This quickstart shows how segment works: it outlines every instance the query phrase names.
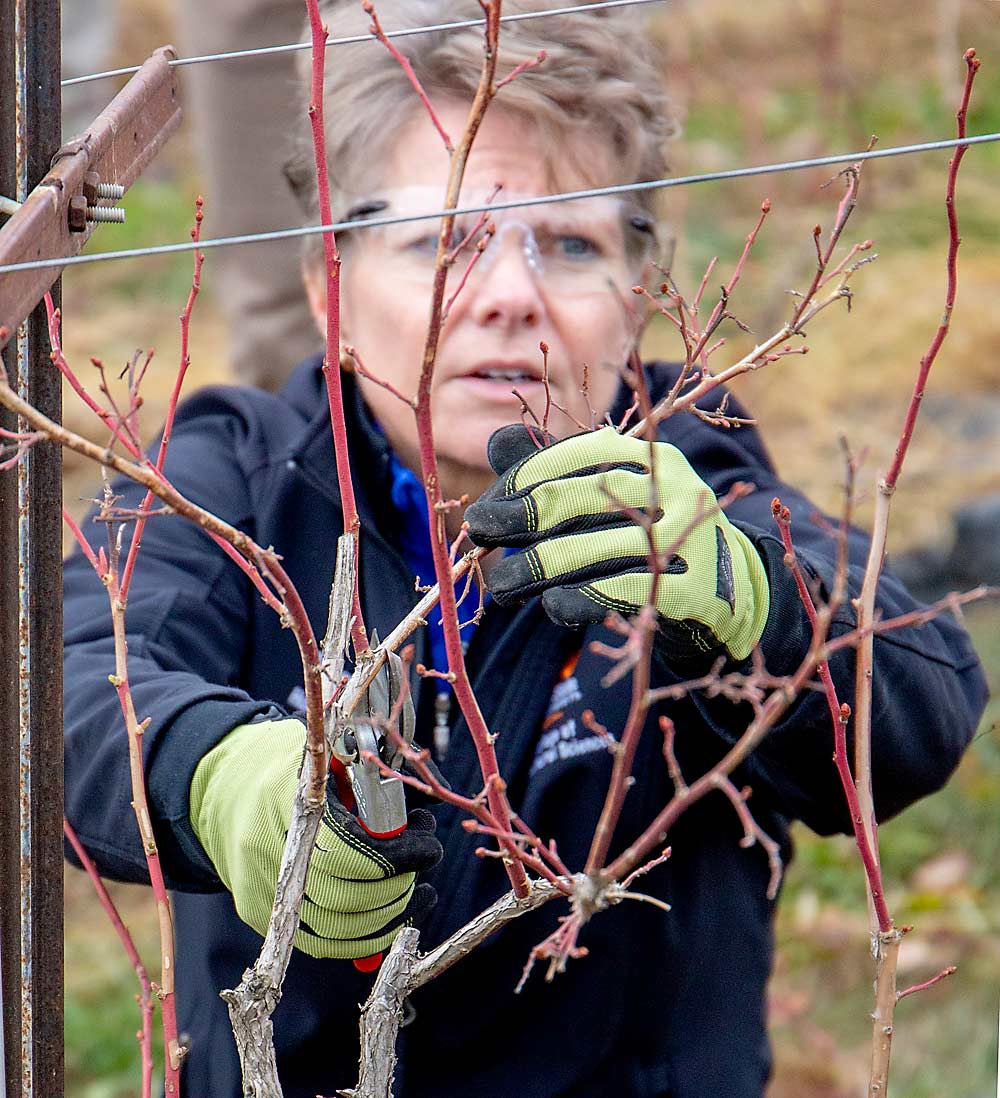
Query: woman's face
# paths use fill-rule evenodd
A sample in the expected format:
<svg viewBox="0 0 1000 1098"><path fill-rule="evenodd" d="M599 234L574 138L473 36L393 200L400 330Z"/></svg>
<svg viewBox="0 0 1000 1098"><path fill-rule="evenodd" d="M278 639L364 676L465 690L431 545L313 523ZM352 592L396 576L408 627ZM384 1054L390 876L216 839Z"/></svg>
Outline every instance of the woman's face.
<svg viewBox="0 0 1000 1098"><path fill-rule="evenodd" d="M541 419L546 400L540 342L547 344L551 431L559 437L580 430L555 404L586 425L591 423L591 407L600 419L611 405L637 326L630 287L640 274L634 250L628 259L623 250L628 227L618 199L600 199L500 213L495 219L497 230L448 312L438 346L431 397L435 444L445 496L476 496L495 478L486 459L486 441L495 429L522 417L515 387ZM387 229L357 230L344 240L341 286L342 342L355 348L366 369L408 396L416 396L428 325L438 221L426 221ZM488 112L470 154L461 199L468 204L504 184L496 199L552 193L547 166L553 157L514 117L496 109ZM442 207L449 162L440 139L422 111L403 129L385 165L381 185L360 202L372 200L375 217ZM359 375L363 396L402 461L418 473L421 469L413 410L384 388ZM581 189L613 176L610 150L587 150L595 171L559 182L568 189ZM462 132L468 109L447 103L438 111L444 128L455 138ZM306 279L318 324L324 325L325 292L320 271ZM462 252L449 275L445 300L455 293L473 250ZM582 393L586 365L588 392Z"/></svg>

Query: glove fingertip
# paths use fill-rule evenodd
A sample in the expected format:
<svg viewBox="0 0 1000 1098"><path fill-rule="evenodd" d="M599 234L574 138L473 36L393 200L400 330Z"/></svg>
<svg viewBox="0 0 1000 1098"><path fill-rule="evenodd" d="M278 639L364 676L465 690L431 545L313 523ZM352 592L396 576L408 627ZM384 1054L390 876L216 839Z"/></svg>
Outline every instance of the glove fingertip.
<svg viewBox="0 0 1000 1098"><path fill-rule="evenodd" d="M409 863L409 868L416 872L424 872L436 866L443 859L443 847L437 839L428 835L412 853Z"/></svg>
<svg viewBox="0 0 1000 1098"><path fill-rule="evenodd" d="M533 453L556 441L552 435L537 428L529 430L523 423L505 425L493 432L487 443L487 458L494 471L498 476Z"/></svg>
<svg viewBox="0 0 1000 1098"><path fill-rule="evenodd" d="M497 506L493 498L494 490L490 488L481 498L468 505L463 517L468 526L468 537L475 545L486 548L492 548L503 543L506 531L504 522L497 515Z"/></svg>
<svg viewBox="0 0 1000 1098"><path fill-rule="evenodd" d="M405 920L412 925L419 925L437 904L438 894L435 887L425 882L417 885L404 912Z"/></svg>
<svg viewBox="0 0 1000 1098"><path fill-rule="evenodd" d="M542 605L551 620L560 625L571 627L602 622L614 608L597 601L584 592L588 589L584 587L557 587L544 591L542 595Z"/></svg>
<svg viewBox="0 0 1000 1098"><path fill-rule="evenodd" d="M433 814L427 808L415 808L408 813L407 820L407 828L412 832L421 832L432 836L436 831L437 822Z"/></svg>

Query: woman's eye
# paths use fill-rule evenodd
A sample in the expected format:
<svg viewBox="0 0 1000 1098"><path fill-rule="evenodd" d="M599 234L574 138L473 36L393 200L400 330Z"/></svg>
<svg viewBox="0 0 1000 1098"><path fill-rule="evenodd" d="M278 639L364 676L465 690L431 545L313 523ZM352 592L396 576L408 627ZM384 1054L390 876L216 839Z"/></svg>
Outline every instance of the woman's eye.
<svg viewBox="0 0 1000 1098"><path fill-rule="evenodd" d="M569 259L578 260L598 258L602 252L599 245L591 239L580 235L565 234L556 237L558 255Z"/></svg>
<svg viewBox="0 0 1000 1098"><path fill-rule="evenodd" d="M438 241L438 233L433 233L418 237L414 237L407 242L406 249L407 252L417 256L428 256L432 258L436 256Z"/></svg>
<svg viewBox="0 0 1000 1098"><path fill-rule="evenodd" d="M436 257L439 240L439 231L435 229L418 236L414 236L406 242L406 251L415 256L434 258ZM470 227L463 223L456 221L453 227L448 247L453 249L464 239L468 232Z"/></svg>

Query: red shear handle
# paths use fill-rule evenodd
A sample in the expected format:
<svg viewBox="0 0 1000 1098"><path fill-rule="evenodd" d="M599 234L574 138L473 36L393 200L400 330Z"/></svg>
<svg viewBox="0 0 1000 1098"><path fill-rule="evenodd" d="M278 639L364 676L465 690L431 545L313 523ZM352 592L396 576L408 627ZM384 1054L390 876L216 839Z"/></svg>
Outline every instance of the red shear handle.
<svg viewBox="0 0 1000 1098"><path fill-rule="evenodd" d="M383 952L379 951L367 957L353 959L353 965L359 971L365 973L376 971L383 960ZM361 819L357 819L360 825L371 837L379 839L386 839L394 837L406 830L406 825L385 833L377 833L370 830Z"/></svg>
<svg viewBox="0 0 1000 1098"><path fill-rule="evenodd" d="M353 965L360 972L367 973L376 971L382 962L384 954L380 951L367 957L353 959ZM359 819L360 826L371 836L378 839L386 839L394 837L406 830L406 825L385 833L377 833L372 831Z"/></svg>
<svg viewBox="0 0 1000 1098"><path fill-rule="evenodd" d="M337 758L331 756L330 765L331 775L334 781L338 798L352 813L356 813L356 804L348 772L344 764ZM369 956L352 960L354 966L359 972L368 973L376 971L382 962L384 954L381 950ZM406 825L385 833L377 833L368 828L362 820L356 816L359 824L367 834L377 839L385 839L397 836L406 829Z"/></svg>

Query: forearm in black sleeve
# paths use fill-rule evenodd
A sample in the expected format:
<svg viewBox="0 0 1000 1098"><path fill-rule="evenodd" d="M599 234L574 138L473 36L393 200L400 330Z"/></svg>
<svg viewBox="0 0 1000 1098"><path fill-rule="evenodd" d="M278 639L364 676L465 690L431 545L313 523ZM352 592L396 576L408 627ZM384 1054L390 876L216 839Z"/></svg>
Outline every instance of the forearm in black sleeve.
<svg viewBox="0 0 1000 1098"><path fill-rule="evenodd" d="M125 612L128 647L128 676L138 720L150 719L142 739L148 797L160 858L170 888L211 891L222 887L190 826L187 814L190 779L200 758L232 728L273 707L254 699L236 685L253 592L243 574L199 528L180 516L164 515L149 519ZM125 724L116 692L107 679L116 668L108 595L89 563L77 551L65 568L65 655L66 815L104 876L133 881L148 881L145 859L133 810ZM235 453L232 424L226 417L194 417L191 422L178 421L166 472L178 489L244 530L252 520L245 480ZM121 508L137 508L145 491L132 483L117 484ZM105 535L103 524L83 524L96 549Z"/></svg>
<svg viewBox="0 0 1000 1098"><path fill-rule="evenodd" d="M950 615L941 615L927 624L902 628L875 637L872 712L872 767L877 814L884 819L945 783L975 731L987 699L986 679L966 633ZM833 520L817 518L817 509L805 496L780 481L754 427L726 430L710 427L690 416L670 419L670 438L720 497L738 480L755 485L755 491L731 504L726 514L755 544L768 572L771 606L760 648L768 667L775 674L791 674L807 652L811 630L790 571L783 564L784 552L771 510L771 500L777 496L791 510L793 542L805 574L819 585L821 598L832 591L838 553ZM850 820L833 761L832 719L822 692L805 690L751 757L750 777L758 792L770 797L781 814L801 819L821 833L850 830ZM841 636L856 628L851 600L860 595L870 540L854 528L848 537L848 591L832 622L831 637ZM693 699L708 726L727 742L735 742L752 717L749 708L699 694ZM883 571L876 594L876 614L882 621L908 613L920 606L888 568ZM829 662L838 698L854 707L856 651L849 647L833 655ZM853 754L853 728L848 727L848 752ZM738 416L743 411L731 400L728 411Z"/></svg>
<svg viewBox="0 0 1000 1098"><path fill-rule="evenodd" d="M944 784L975 731L987 698L984 675L966 634L950 616L943 615L930 622L878 634L874 640L872 707L872 768L877 815L883 820ZM811 630L770 511L770 499L778 494L794 515L793 538L800 565L822 600L833 589L837 556L837 540L830 532L830 520L815 521L816 509L804 496L759 472L757 493L738 502L728 513L757 546L768 572L771 606L760 648L768 668L775 675L791 675L808 652ZM833 722L824 693L806 689L755 752L750 765L782 814L802 819L818 832L850 831L851 823L833 760ZM848 594L832 619L830 637L842 636L856 628L851 601L860 596L868 549L868 537L855 529L849 536ZM881 621L899 617L920 607L891 571L884 570L876 593L876 615ZM730 741L746 727L747 708L703 699L697 703L716 731ZM838 698L854 708L856 652L852 645L834 654L828 662ZM853 725L848 725L848 756L853 759Z"/></svg>

